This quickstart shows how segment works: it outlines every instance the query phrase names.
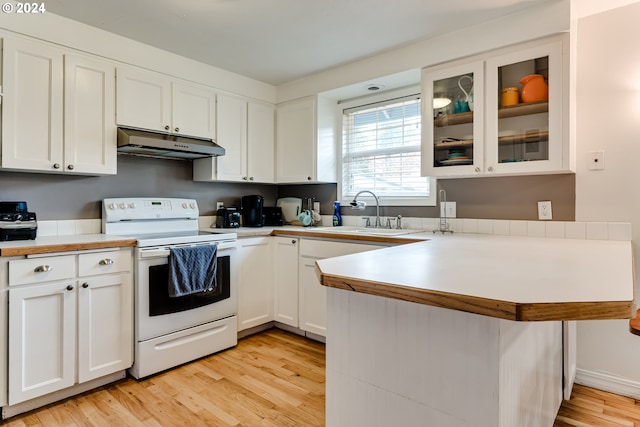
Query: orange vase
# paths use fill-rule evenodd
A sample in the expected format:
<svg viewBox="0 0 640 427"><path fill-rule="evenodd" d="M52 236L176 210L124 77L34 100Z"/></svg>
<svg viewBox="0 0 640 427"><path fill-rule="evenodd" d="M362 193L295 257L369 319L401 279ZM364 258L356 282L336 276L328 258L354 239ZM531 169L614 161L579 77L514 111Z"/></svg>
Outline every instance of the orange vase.
<svg viewBox="0 0 640 427"><path fill-rule="evenodd" d="M548 86L542 75L538 74L525 75L520 80L520 82L523 86L521 93L522 102L531 102L548 100Z"/></svg>

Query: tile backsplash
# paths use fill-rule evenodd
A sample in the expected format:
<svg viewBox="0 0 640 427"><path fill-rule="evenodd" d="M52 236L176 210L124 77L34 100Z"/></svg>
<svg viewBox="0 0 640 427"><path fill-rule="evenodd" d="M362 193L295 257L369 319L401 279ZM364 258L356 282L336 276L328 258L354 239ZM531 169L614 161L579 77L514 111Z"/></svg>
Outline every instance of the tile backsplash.
<svg viewBox="0 0 640 427"><path fill-rule="evenodd" d="M447 220L451 230L457 233L491 234L496 235L599 240L611 240L628 241L632 240L632 229L630 223L616 222L590 222L501 220L457 218ZM95 234L101 232L101 219L81 219L79 220L52 220L38 221L38 236L74 235L79 234ZM409 229L430 231L438 229L439 218L402 217L402 228ZM343 216L343 224L347 226L364 226L364 220L360 217L350 216ZM198 225L202 228L211 227L215 222L215 216L200 216ZM320 226L332 226L332 215L323 215ZM391 225L395 228L395 218L391 216ZM386 217L381 223L386 224Z"/></svg>

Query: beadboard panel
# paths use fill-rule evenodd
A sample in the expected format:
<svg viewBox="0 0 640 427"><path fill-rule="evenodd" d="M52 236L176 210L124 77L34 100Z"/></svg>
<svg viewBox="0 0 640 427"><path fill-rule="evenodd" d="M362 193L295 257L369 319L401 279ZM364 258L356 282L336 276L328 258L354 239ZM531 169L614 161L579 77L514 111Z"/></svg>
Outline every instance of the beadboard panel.
<svg viewBox="0 0 640 427"><path fill-rule="evenodd" d="M401 425L405 426L444 425L457 426L511 426L515 425L552 426L562 398L561 379L562 373L561 322L512 322L456 311L328 288L327 380L327 427L360 425L375 426Z"/></svg>

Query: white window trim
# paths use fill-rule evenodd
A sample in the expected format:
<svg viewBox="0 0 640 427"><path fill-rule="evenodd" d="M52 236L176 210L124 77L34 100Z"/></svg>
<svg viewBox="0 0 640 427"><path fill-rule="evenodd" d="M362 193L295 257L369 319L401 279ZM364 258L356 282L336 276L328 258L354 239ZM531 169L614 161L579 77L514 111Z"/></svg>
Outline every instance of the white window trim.
<svg viewBox="0 0 640 427"><path fill-rule="evenodd" d="M411 95L420 92L420 85L387 91L373 95L347 100L337 102L337 113L340 118L340 127L338 149L338 167L339 173L337 189L337 194L342 206L348 206L353 199L343 199L342 184L342 171L343 166L342 157L343 147L342 130L344 125L343 120L343 110L360 106L367 104L379 102ZM379 196L380 206L437 206L436 177L429 177L430 183L430 197L401 197ZM358 199L366 202L368 207L375 206L375 200L369 195L362 194Z"/></svg>

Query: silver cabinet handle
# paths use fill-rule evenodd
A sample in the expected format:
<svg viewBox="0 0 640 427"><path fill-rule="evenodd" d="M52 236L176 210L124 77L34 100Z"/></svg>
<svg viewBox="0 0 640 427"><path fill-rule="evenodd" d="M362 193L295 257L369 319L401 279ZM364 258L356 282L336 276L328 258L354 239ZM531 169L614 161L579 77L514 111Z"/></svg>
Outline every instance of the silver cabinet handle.
<svg viewBox="0 0 640 427"><path fill-rule="evenodd" d="M53 268L51 266L47 265L40 265L42 266L37 266L34 270L34 272L48 272L53 270Z"/></svg>
<svg viewBox="0 0 640 427"><path fill-rule="evenodd" d="M85 281L82 285L82 288L86 288L85 289L89 287L89 284L86 282Z"/></svg>
<svg viewBox="0 0 640 427"><path fill-rule="evenodd" d="M478 167L476 167L475 170L475 172L479 173L480 172L480 168Z"/></svg>
<svg viewBox="0 0 640 427"><path fill-rule="evenodd" d="M252 181L254 180L254 177L250 177L249 180Z"/></svg>
<svg viewBox="0 0 640 427"><path fill-rule="evenodd" d="M99 265L111 265L115 262L111 259L103 259L99 261Z"/></svg>
<svg viewBox="0 0 640 427"><path fill-rule="evenodd" d="M179 126L178 128L177 126L175 129L175 132L179 132L180 130Z"/></svg>
<svg viewBox="0 0 640 427"><path fill-rule="evenodd" d="M247 181L248 180L248 176L247 178L246 176L242 178L243 180Z"/></svg>
<svg viewBox="0 0 640 427"><path fill-rule="evenodd" d="M70 170L73 170L74 169L74 165L73 164L70 164L66 167Z"/></svg>
<svg viewBox="0 0 640 427"><path fill-rule="evenodd" d="M493 172L493 167L491 166L489 166L488 169L489 172Z"/></svg>
<svg viewBox="0 0 640 427"><path fill-rule="evenodd" d="M69 291L71 291L75 288L71 285L69 285L65 288Z"/></svg>
<svg viewBox="0 0 640 427"><path fill-rule="evenodd" d="M169 125L165 125L164 129L166 130L170 130L170 126Z"/></svg>
<svg viewBox="0 0 640 427"><path fill-rule="evenodd" d="M54 163L53 166L54 169L58 169L60 168L60 164L58 163Z"/></svg>

